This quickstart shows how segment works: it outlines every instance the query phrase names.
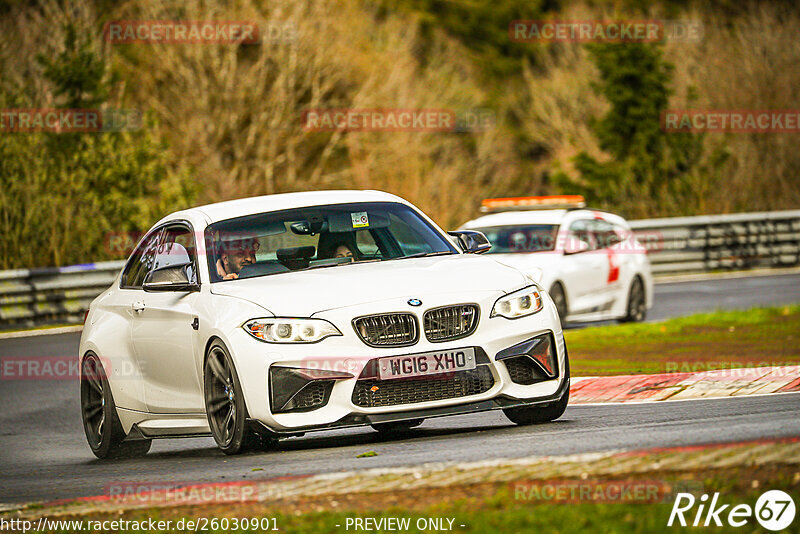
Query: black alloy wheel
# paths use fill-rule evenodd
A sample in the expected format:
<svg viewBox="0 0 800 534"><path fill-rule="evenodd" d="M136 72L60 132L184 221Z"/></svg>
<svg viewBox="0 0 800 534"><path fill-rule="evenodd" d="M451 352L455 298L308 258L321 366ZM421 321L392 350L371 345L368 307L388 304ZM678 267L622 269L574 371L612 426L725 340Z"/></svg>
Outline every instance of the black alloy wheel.
<svg viewBox="0 0 800 534"><path fill-rule="evenodd" d="M219 448L226 454L232 455L263 446L262 439L247 424L248 416L240 383L231 358L225 346L216 340L209 348L204 367L204 398L210 430Z"/></svg>
<svg viewBox="0 0 800 534"><path fill-rule="evenodd" d="M94 455L101 459L114 458L130 458L142 456L148 452L151 446L151 440L147 439L126 440L126 434L119 419L111 390L105 370L99 358L93 353L88 353L81 363L81 371L80 382L82 419L85 433L88 443Z"/></svg>

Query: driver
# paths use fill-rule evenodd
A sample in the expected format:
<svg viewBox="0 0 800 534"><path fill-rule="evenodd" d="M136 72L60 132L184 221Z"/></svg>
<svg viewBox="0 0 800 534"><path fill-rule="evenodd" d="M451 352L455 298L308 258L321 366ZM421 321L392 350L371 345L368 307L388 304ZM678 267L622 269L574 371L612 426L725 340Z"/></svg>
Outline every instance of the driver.
<svg viewBox="0 0 800 534"><path fill-rule="evenodd" d="M241 270L247 265L255 264L256 260L256 252L259 247L259 242L254 238L242 238L238 239L231 239L219 242L221 251L220 256L216 263L217 275L223 280L237 279Z"/></svg>

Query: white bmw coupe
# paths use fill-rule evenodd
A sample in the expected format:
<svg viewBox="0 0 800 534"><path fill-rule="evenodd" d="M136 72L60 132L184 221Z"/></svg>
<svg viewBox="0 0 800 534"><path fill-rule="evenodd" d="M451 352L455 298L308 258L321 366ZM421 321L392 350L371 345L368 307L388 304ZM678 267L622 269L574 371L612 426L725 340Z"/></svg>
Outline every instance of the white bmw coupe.
<svg viewBox="0 0 800 534"><path fill-rule="evenodd" d="M520 271L478 254L491 247L481 232L444 232L431 219L400 197L377 191L335 191L284 194L230 201L173 213L157 223L141 240L113 285L94 300L87 314L80 345L82 415L87 441L99 458L142 455L150 449L151 439L211 435L226 454L267 446L280 437L301 435L308 431L367 425L384 432L403 431L433 417L500 409L517 425L552 421L564 413L569 395L569 362L558 315L549 294Z"/></svg>

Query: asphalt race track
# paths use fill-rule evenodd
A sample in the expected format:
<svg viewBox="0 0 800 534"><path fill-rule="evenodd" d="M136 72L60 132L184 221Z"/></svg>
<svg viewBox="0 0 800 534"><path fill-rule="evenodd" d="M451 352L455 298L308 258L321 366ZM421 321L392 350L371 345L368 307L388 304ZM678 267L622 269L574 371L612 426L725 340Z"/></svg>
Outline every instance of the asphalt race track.
<svg viewBox="0 0 800 534"><path fill-rule="evenodd" d="M785 275L741 277L688 282L676 282L655 285L654 307L648 312L647 320L657 320L723 309L745 309L764 306L774 306L800 303L800 273L784 274Z"/></svg>
<svg viewBox="0 0 800 534"><path fill-rule="evenodd" d="M143 459L102 462L94 458L86 444L80 420L77 381L0 381L0 503L49 500L103 494L105 486L121 482L217 482L368 468L409 465L445 461L466 461L539 455L727 442L756 439L800 436L800 393L648 404L573 406L555 423L530 427L516 427L499 412L434 419L400 437L382 438L369 427L311 434L282 441L276 450L233 457L224 456L209 438L155 441L150 453ZM800 274L656 285L656 305L649 317L655 319L709 310L800 303ZM77 355L78 333L0 340L0 357ZM357 454L374 450L379 456L356 459Z"/></svg>

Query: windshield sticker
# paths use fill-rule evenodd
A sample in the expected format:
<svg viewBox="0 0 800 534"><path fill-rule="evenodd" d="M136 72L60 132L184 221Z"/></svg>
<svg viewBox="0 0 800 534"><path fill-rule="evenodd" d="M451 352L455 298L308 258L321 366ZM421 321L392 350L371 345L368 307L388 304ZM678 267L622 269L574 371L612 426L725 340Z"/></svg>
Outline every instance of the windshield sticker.
<svg viewBox="0 0 800 534"><path fill-rule="evenodd" d="M356 212L351 214L352 226L354 228L361 228L369 226L369 222L367 212Z"/></svg>

